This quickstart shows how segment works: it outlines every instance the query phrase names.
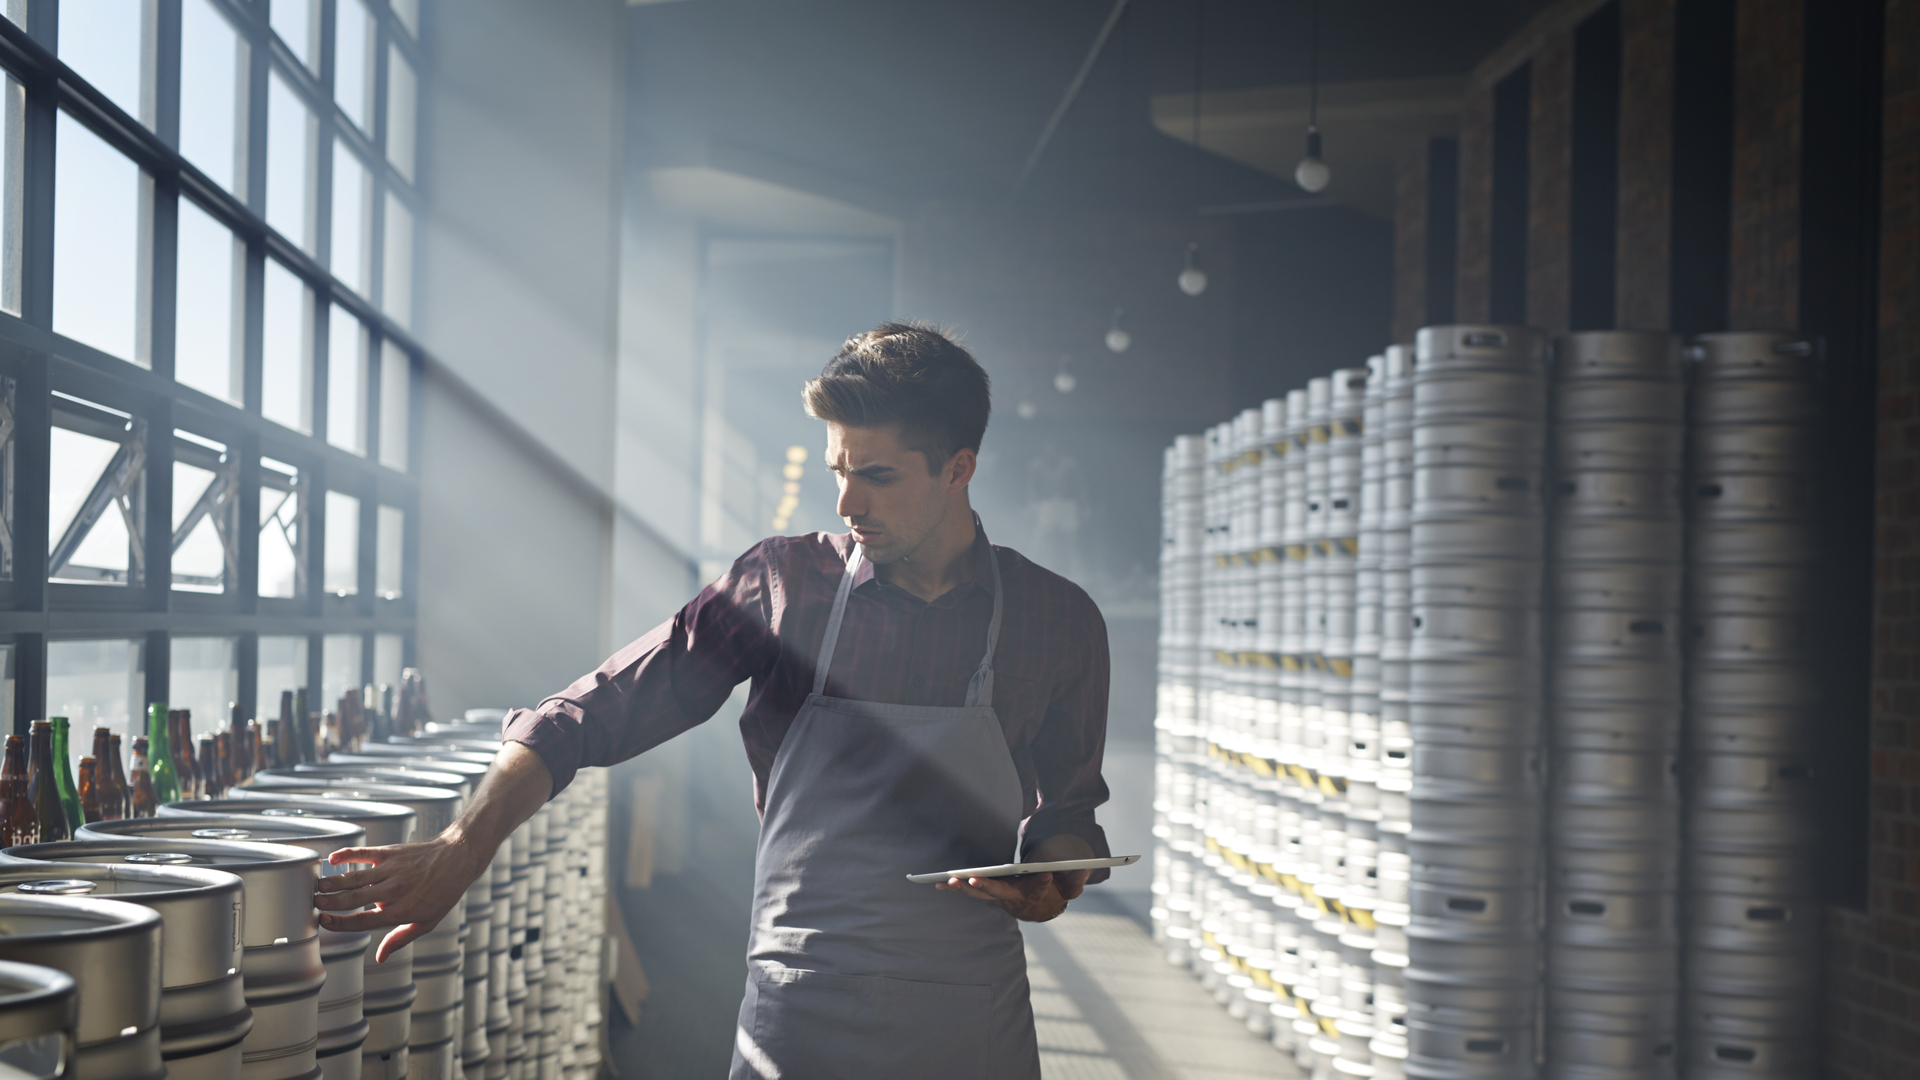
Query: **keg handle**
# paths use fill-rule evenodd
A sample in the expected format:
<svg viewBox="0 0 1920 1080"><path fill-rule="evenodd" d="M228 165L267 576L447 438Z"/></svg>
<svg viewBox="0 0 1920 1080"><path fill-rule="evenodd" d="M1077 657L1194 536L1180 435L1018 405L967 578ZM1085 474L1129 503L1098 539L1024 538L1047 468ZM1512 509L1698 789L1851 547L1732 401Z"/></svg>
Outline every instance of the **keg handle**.
<svg viewBox="0 0 1920 1080"><path fill-rule="evenodd" d="M250 830L237 828L223 827L212 827L193 830L191 836L196 839L219 840L235 840L242 841L250 839L253 834Z"/></svg>
<svg viewBox="0 0 1920 1080"><path fill-rule="evenodd" d="M85 895L96 891L96 882L82 879L45 879L36 881L22 883L17 886L17 891L34 895Z"/></svg>
<svg viewBox="0 0 1920 1080"><path fill-rule="evenodd" d="M174 865L188 864L194 862L194 856L181 852L143 852L125 855L123 861L131 863Z"/></svg>

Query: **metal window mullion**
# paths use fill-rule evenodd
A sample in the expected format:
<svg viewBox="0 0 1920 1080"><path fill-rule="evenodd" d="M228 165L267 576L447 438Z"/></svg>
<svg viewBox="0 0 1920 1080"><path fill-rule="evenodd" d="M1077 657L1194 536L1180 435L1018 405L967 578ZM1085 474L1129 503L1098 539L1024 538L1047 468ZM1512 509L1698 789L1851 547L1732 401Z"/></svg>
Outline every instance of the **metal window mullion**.
<svg viewBox="0 0 1920 1080"><path fill-rule="evenodd" d="M170 631L163 629L146 632L143 660L145 669L145 699L147 703L167 703L170 699ZM144 719L145 709L135 709L129 719L129 728L137 732Z"/></svg>
<svg viewBox="0 0 1920 1080"><path fill-rule="evenodd" d="M151 610L165 612L172 607L172 532L171 527L173 495L173 403L170 397L154 401L139 411L146 423L144 504L140 518L140 536L145 562L143 583Z"/></svg>
<svg viewBox="0 0 1920 1080"><path fill-rule="evenodd" d="M301 467L302 498L301 551L297 554L304 560L306 579L300 599L308 616L318 618L324 615L325 585L326 526L328 478L325 462L315 462Z"/></svg>
<svg viewBox="0 0 1920 1080"><path fill-rule="evenodd" d="M177 151L179 146L180 112L180 79L182 64L182 0L149 0L156 21L154 39L149 43L153 51L149 58L151 65L146 77L152 80L153 103L152 130L161 143Z"/></svg>
<svg viewBox="0 0 1920 1080"><path fill-rule="evenodd" d="M241 719L255 719L256 708L255 703L258 696L259 632L247 631L237 635L235 648L236 684L236 704ZM223 722L231 722L232 716L221 717Z"/></svg>
<svg viewBox="0 0 1920 1080"><path fill-rule="evenodd" d="M379 467L381 409L382 405L381 382L383 376L382 367L384 359L383 337L377 333L368 333L363 340L367 341L364 386L365 399L362 404L366 435L364 441L366 461Z"/></svg>

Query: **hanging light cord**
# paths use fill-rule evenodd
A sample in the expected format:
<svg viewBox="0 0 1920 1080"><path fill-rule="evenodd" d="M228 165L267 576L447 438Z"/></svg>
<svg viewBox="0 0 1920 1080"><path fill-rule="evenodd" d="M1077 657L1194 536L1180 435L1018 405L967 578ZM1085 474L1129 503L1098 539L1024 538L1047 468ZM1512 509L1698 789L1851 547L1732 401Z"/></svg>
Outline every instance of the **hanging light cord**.
<svg viewBox="0 0 1920 1080"><path fill-rule="evenodd" d="M1309 130L1317 130L1318 60L1319 0L1312 0L1310 7L1310 87Z"/></svg>

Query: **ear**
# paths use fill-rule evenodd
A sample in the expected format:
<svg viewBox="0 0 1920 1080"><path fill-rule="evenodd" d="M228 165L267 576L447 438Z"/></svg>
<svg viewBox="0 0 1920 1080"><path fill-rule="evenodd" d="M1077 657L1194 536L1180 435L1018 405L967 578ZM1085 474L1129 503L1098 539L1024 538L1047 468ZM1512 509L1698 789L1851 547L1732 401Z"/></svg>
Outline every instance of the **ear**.
<svg viewBox="0 0 1920 1080"><path fill-rule="evenodd" d="M945 471L947 481L950 487L965 487L974 475L977 467L977 455L974 450L964 448L957 451L950 460Z"/></svg>

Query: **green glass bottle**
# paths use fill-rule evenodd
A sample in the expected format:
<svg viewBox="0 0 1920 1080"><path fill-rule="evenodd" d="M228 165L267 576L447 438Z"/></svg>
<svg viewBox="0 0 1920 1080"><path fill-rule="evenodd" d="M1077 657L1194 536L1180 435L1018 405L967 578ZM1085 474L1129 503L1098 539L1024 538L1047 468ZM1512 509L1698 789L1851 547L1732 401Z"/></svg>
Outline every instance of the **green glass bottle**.
<svg viewBox="0 0 1920 1080"><path fill-rule="evenodd" d="M68 819L70 830L77 830L84 821L70 759L69 744L69 719L60 715L49 718L51 723L56 786L62 806Z"/></svg>
<svg viewBox="0 0 1920 1080"><path fill-rule="evenodd" d="M158 802L163 805L181 800L178 778L173 765L173 756L170 745L169 712L166 703L150 703L147 727L149 746L148 756L150 779Z"/></svg>

